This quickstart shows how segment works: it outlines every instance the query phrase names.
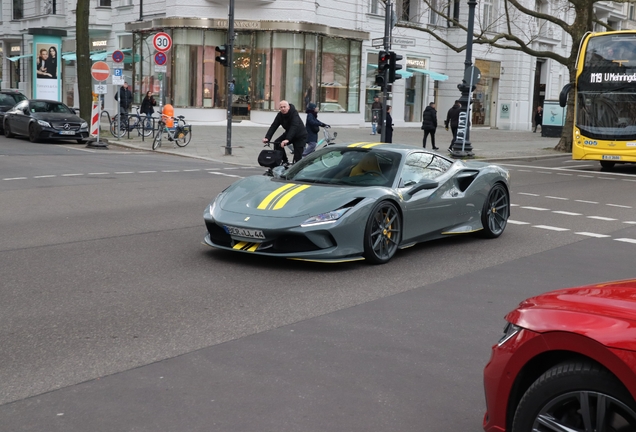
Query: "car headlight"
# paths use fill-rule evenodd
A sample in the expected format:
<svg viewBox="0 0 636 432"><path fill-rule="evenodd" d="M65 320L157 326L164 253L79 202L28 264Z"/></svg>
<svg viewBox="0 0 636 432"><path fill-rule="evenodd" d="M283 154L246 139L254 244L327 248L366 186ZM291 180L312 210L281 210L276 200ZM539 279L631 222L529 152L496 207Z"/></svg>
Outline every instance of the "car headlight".
<svg viewBox="0 0 636 432"><path fill-rule="evenodd" d="M350 209L347 207L325 213L322 213L311 217L304 221L301 225L301 227L312 226L322 224L332 223L336 221L344 214Z"/></svg>
<svg viewBox="0 0 636 432"><path fill-rule="evenodd" d="M498 346L502 345L512 338L521 331L521 327L520 327L509 322L507 322L505 327L504 328L503 335L498 342Z"/></svg>
<svg viewBox="0 0 636 432"><path fill-rule="evenodd" d="M37 120L37 123L42 126L46 127L50 127L52 126L48 122L41 120Z"/></svg>
<svg viewBox="0 0 636 432"><path fill-rule="evenodd" d="M87 122L83 122L80 126L81 130L82 129L88 128L88 124Z"/></svg>

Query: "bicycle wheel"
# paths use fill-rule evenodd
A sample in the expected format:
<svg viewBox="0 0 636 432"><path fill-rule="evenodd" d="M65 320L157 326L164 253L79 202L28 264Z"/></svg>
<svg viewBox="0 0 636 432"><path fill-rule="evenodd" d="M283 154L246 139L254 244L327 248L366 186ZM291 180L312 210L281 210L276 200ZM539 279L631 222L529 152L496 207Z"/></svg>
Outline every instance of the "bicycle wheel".
<svg viewBox="0 0 636 432"><path fill-rule="evenodd" d="M147 137L151 135L153 131L152 124L151 120L145 119L140 120L142 121L138 121L137 125L136 125L138 132L139 135L144 135L142 136Z"/></svg>
<svg viewBox="0 0 636 432"><path fill-rule="evenodd" d="M180 147L184 147L188 145L191 139L191 129L190 125L184 125L181 130L175 133L175 140L176 144Z"/></svg>
<svg viewBox="0 0 636 432"><path fill-rule="evenodd" d="M113 136L116 137L120 138L124 136L126 132L126 124L125 120L119 123L119 117L116 114L111 122L110 127L110 131ZM117 130L118 124L118 122L119 124L119 128Z"/></svg>
<svg viewBox="0 0 636 432"><path fill-rule="evenodd" d="M153 150L155 150L161 146L163 132L162 130L158 130L153 140L152 147Z"/></svg>

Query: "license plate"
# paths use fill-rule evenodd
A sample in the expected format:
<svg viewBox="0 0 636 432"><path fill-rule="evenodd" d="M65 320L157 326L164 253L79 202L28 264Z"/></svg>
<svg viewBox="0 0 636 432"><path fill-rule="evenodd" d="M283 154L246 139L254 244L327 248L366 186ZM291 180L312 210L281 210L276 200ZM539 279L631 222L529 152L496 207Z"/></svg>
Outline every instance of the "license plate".
<svg viewBox="0 0 636 432"><path fill-rule="evenodd" d="M604 160L620 160L621 158L621 156L613 155L603 155L602 158Z"/></svg>
<svg viewBox="0 0 636 432"><path fill-rule="evenodd" d="M75 131L59 131L59 134L64 135L75 135Z"/></svg>
<svg viewBox="0 0 636 432"><path fill-rule="evenodd" d="M261 230L256 230L243 228L239 228L230 226L225 226L224 228L229 235L247 238L260 239L264 240L265 236Z"/></svg>

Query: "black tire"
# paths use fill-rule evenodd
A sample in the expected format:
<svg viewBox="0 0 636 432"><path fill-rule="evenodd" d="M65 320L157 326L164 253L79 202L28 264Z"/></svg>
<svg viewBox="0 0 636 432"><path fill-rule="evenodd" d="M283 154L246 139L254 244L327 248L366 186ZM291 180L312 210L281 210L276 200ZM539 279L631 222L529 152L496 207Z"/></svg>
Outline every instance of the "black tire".
<svg viewBox="0 0 636 432"><path fill-rule="evenodd" d="M152 147L153 150L155 150L161 146L162 136L163 135L162 131L158 131L155 136L153 140Z"/></svg>
<svg viewBox="0 0 636 432"><path fill-rule="evenodd" d="M111 134L115 137L121 138L122 137L126 134L126 131L127 125L125 121L124 122L123 120L119 126L118 135L117 132L117 128L118 116L116 115L111 122L110 126L110 130Z"/></svg>
<svg viewBox="0 0 636 432"><path fill-rule="evenodd" d="M191 139L191 135L192 133L190 129L189 131L181 132L175 132L175 140L176 144L180 147L184 147L188 145ZM184 134L182 138L178 138L180 133Z"/></svg>
<svg viewBox="0 0 636 432"><path fill-rule="evenodd" d="M600 161L601 168L604 170L611 170L614 168L615 164L615 162L602 160L604 161Z"/></svg>
<svg viewBox="0 0 636 432"><path fill-rule="evenodd" d="M544 373L531 385L523 396L516 410L513 421L512 432L539 432L599 430L618 432L636 432L636 403L629 393L616 377L598 364L588 361L565 362L552 368ZM587 422L588 428L584 426Z"/></svg>
<svg viewBox="0 0 636 432"><path fill-rule="evenodd" d="M36 143L39 141L39 137L37 132L37 128L34 123L29 124L28 133L28 137L31 143Z"/></svg>
<svg viewBox="0 0 636 432"><path fill-rule="evenodd" d="M505 186L500 183L496 183L490 190L483 207L482 212L481 219L483 230L478 231L479 236L485 238L497 238L504 232L510 213L510 199L509 194Z"/></svg>
<svg viewBox="0 0 636 432"><path fill-rule="evenodd" d="M5 123L4 130L5 137L10 138L14 137L15 135L11 132L10 127L8 123L9 122Z"/></svg>
<svg viewBox="0 0 636 432"><path fill-rule="evenodd" d="M137 128L139 135L143 135L144 137L148 137L153 134L151 133L153 132L152 125L146 125L146 119L142 119L144 120L138 122L137 124Z"/></svg>
<svg viewBox="0 0 636 432"><path fill-rule="evenodd" d="M364 243L364 256L369 263L376 264L383 264L389 261L393 257L397 250L401 240L402 230L402 221L397 207L391 201L382 201L375 205L371 212L366 225L363 243Z"/></svg>

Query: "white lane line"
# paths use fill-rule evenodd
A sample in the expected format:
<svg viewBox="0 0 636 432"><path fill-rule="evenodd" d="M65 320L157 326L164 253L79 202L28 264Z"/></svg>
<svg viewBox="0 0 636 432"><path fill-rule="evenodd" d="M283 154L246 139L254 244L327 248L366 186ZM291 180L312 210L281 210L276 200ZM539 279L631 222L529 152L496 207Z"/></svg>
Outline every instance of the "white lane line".
<svg viewBox="0 0 636 432"><path fill-rule="evenodd" d="M229 174L225 173L217 172L207 172L210 174L218 175L222 176L238 178L243 178L242 176Z"/></svg>
<svg viewBox="0 0 636 432"><path fill-rule="evenodd" d="M550 209L538 207L525 206L521 206L521 208L526 209L538 211L547 211Z"/></svg>
<svg viewBox="0 0 636 432"><path fill-rule="evenodd" d="M614 240L622 242L631 243L636 244L636 239L626 238L618 238L614 239Z"/></svg>
<svg viewBox="0 0 636 432"><path fill-rule="evenodd" d="M508 219L507 223L518 225L528 225L531 223L527 222L520 221L509 219Z"/></svg>
<svg viewBox="0 0 636 432"><path fill-rule="evenodd" d="M615 221L618 219L605 217L599 216L587 216L587 218L598 220L607 221Z"/></svg>
<svg viewBox="0 0 636 432"><path fill-rule="evenodd" d="M573 176L573 174L567 173L557 173L557 175L568 176Z"/></svg>
<svg viewBox="0 0 636 432"><path fill-rule="evenodd" d="M632 182L636 182L636 179L621 179L624 181Z"/></svg>
<svg viewBox="0 0 636 432"><path fill-rule="evenodd" d="M58 177L55 175L43 175L39 176L35 176L33 177L34 179L45 178L49 178Z"/></svg>
<svg viewBox="0 0 636 432"><path fill-rule="evenodd" d="M111 173L106 172L94 172L92 173L88 173L88 175L107 175Z"/></svg>
<svg viewBox="0 0 636 432"><path fill-rule="evenodd" d="M516 170L519 172L533 172L532 170L518 169L520 170Z"/></svg>
<svg viewBox="0 0 636 432"><path fill-rule="evenodd" d="M580 164L582 165L577 165L576 168L588 167L592 167L595 165L587 164ZM576 163L579 161L573 160L568 160L570 161L565 161L565 163ZM568 169L570 169L569 167Z"/></svg>
<svg viewBox="0 0 636 432"><path fill-rule="evenodd" d="M537 171L537 173L544 174L552 174L552 172Z"/></svg>
<svg viewBox="0 0 636 432"><path fill-rule="evenodd" d="M116 172L113 174L133 174L135 173L131 171L128 171L124 172Z"/></svg>
<svg viewBox="0 0 636 432"><path fill-rule="evenodd" d="M549 196L545 196L545 198L560 200L570 200L567 198L561 197Z"/></svg>
<svg viewBox="0 0 636 432"><path fill-rule="evenodd" d="M163 170L160 172L165 173L170 173L179 172L179 170Z"/></svg>
<svg viewBox="0 0 636 432"><path fill-rule="evenodd" d="M598 238L603 238L612 237L609 235L595 233L585 232L575 232L575 234L591 237Z"/></svg>
<svg viewBox="0 0 636 432"><path fill-rule="evenodd" d="M616 180L615 178L601 177L597 177L598 179L607 180Z"/></svg>
<svg viewBox="0 0 636 432"><path fill-rule="evenodd" d="M201 171L201 169L185 169L187 170L183 170L183 172L194 172Z"/></svg>
<svg viewBox="0 0 636 432"><path fill-rule="evenodd" d="M547 230L558 231L569 231L569 229L565 228L556 227L552 226L540 225L533 225L533 227Z"/></svg>
<svg viewBox="0 0 636 432"><path fill-rule="evenodd" d="M599 202L590 201L584 200L574 200L577 202L591 204L599 204Z"/></svg>
<svg viewBox="0 0 636 432"><path fill-rule="evenodd" d="M507 167L512 167L528 169L545 170L562 171L576 173L580 173L580 170L576 169L579 167L573 168L575 167L569 168L555 167L535 166L527 165L507 164L503 163L499 164ZM624 177L633 177L633 174L628 174L608 172L604 172L603 175L607 176ZM590 164L586 166L591 166Z"/></svg>
<svg viewBox="0 0 636 432"><path fill-rule="evenodd" d="M553 211L553 213L566 215L573 216L578 216L582 215L581 213L577 213L565 211Z"/></svg>
<svg viewBox="0 0 636 432"><path fill-rule="evenodd" d="M61 176L65 177L80 176L85 175L82 173L71 173L69 174L62 174Z"/></svg>
<svg viewBox="0 0 636 432"><path fill-rule="evenodd" d="M590 175L579 175L581 174L577 175L579 177L590 178L594 178L594 176Z"/></svg>
<svg viewBox="0 0 636 432"><path fill-rule="evenodd" d="M605 204L608 206L621 208L632 209L632 207L630 206L625 205L609 204Z"/></svg>
<svg viewBox="0 0 636 432"><path fill-rule="evenodd" d="M517 194L521 195L532 196L538 197L540 196L539 194L527 193L520 192Z"/></svg>
<svg viewBox="0 0 636 432"><path fill-rule="evenodd" d="M158 171L138 171L138 173L142 174L149 173L155 173Z"/></svg>
<svg viewBox="0 0 636 432"><path fill-rule="evenodd" d="M15 180L23 180L28 178L26 177L17 177L15 178L3 178L3 180L8 180L6 181Z"/></svg>
<svg viewBox="0 0 636 432"><path fill-rule="evenodd" d="M628 224L636 225L636 221L623 221L623 223Z"/></svg>
<svg viewBox="0 0 636 432"><path fill-rule="evenodd" d="M519 207L519 204L510 204L511 207Z"/></svg>

